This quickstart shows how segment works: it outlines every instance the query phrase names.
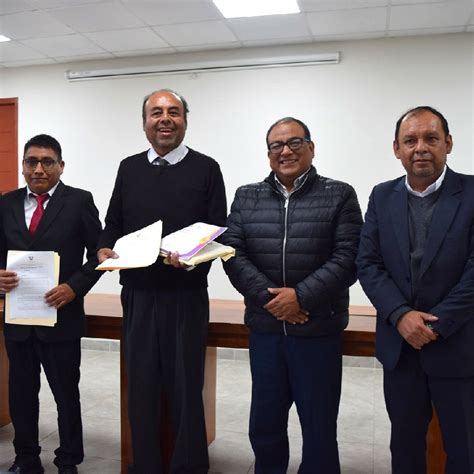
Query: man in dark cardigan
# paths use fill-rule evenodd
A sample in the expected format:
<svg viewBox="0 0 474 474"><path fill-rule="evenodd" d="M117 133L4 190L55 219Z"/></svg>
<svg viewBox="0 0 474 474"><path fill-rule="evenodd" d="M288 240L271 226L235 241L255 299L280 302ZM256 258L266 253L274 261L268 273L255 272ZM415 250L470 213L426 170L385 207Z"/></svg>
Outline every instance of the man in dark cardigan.
<svg viewBox="0 0 474 474"><path fill-rule="evenodd" d="M170 473L207 474L209 466L202 394L209 308L207 288L207 275L211 263L201 264L191 271L181 267L177 255L170 255L170 265L165 265L162 259L147 268L121 271L120 281L123 286L121 297L124 315L125 355L128 373L128 396L133 455L133 465L129 467L129 473L156 474L163 472L160 450L160 419L162 412L161 400L163 395L171 409L175 440ZM163 236L196 222L224 225L226 218L226 201L224 183L218 163L211 158L182 145L187 125L187 102L180 96L171 90L159 90L145 97L143 104L143 127L151 148L147 151L129 157L121 162L107 213L105 229L99 242L98 259L102 261L114 255L112 249L117 239L161 219L163 223Z"/></svg>

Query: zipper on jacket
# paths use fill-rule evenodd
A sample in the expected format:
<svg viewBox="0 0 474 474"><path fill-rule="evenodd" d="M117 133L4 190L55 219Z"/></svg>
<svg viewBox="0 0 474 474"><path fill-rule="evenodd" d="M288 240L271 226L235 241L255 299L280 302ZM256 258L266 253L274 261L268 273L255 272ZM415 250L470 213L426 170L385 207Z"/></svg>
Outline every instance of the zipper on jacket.
<svg viewBox="0 0 474 474"><path fill-rule="evenodd" d="M285 213L284 222L284 229L283 250L282 254L283 262L282 261L283 283L286 287L286 267L285 263L287 235L288 214L289 200L293 193L299 193L307 181L308 177L308 173L306 173L304 180L298 187L297 189L287 196L276 186L274 180L269 179L271 175L264 180L268 183L275 193L279 194L285 199L284 208ZM287 335L286 321L282 321L284 334L286 337ZM316 173L316 179L318 176Z"/></svg>
<svg viewBox="0 0 474 474"><path fill-rule="evenodd" d="M287 234L288 212L289 202L291 194L286 197L285 196L284 212L285 210L284 217L284 232L282 258L282 270L283 274L282 276L283 284L286 288L286 252ZM286 337L287 335L286 321L282 321L283 323L283 330Z"/></svg>

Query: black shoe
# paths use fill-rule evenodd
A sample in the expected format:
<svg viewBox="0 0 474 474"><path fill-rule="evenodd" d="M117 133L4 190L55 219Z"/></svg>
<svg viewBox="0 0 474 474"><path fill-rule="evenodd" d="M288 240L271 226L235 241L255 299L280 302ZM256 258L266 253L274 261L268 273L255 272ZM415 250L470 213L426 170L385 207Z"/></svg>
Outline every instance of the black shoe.
<svg viewBox="0 0 474 474"><path fill-rule="evenodd" d="M61 466L63 467L58 467L58 474L78 474L78 470L76 466Z"/></svg>
<svg viewBox="0 0 474 474"><path fill-rule="evenodd" d="M7 472L17 473L21 473L21 468L15 462L8 470Z"/></svg>
<svg viewBox="0 0 474 474"><path fill-rule="evenodd" d="M44 470L42 466L41 465L34 467L20 467L18 464L14 463L8 470L7 472L15 473L20 474L44 474Z"/></svg>

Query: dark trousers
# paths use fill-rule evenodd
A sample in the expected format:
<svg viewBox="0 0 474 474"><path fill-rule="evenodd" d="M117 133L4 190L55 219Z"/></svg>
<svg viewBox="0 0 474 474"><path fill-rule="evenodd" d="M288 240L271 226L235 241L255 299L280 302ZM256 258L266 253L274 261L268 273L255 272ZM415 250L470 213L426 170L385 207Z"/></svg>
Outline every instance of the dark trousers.
<svg viewBox="0 0 474 474"><path fill-rule="evenodd" d="M55 451L54 463L58 466L70 466L80 464L84 457L79 387L81 354L80 339L53 343L42 342L33 335L24 341L5 341L9 362L9 404L10 414L15 433L14 443L17 464L22 467L35 466L40 462L39 456L41 449L38 438L40 375L42 365L57 405L60 446Z"/></svg>
<svg viewBox="0 0 474 474"><path fill-rule="evenodd" d="M204 474L208 472L209 465L202 393L209 312L207 289L164 289L152 291L123 288L122 301L124 312L124 331L125 353L128 376L128 395L129 417L132 436L133 464L129 469L129 473L142 474L158 474L163 473L160 445L161 400L164 395L171 410L175 439L175 445L170 468L171 474Z"/></svg>
<svg viewBox="0 0 474 474"><path fill-rule="evenodd" d="M420 365L420 352L404 343L400 360L393 371L384 370L384 389L386 405L391 423L392 474L426 474L426 436L429 423L432 417L432 404L435 407L440 423L444 446L447 455L446 474L472 474L474 470L474 378L443 378L426 375Z"/></svg>
<svg viewBox="0 0 474 474"><path fill-rule="evenodd" d="M289 408L295 402L301 425L303 441L302 459L298 474L340 474L337 438L337 420L341 389L342 361L342 337L338 335L318 337L295 337L276 334L262 334L250 332L250 361L252 376L252 396L249 435L256 459L255 474L286 474L289 461L289 446L287 430Z"/></svg>

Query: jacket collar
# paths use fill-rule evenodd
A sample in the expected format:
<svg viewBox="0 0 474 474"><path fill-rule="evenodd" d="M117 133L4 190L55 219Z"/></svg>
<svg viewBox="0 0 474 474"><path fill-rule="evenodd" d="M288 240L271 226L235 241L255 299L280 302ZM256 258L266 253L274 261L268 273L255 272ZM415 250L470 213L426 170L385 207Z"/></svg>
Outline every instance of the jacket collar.
<svg viewBox="0 0 474 474"><path fill-rule="evenodd" d="M304 192L311 187L311 186L316 180L319 176L314 166L312 164L307 174L306 179L302 186L294 192L300 193ZM275 181L275 174L273 171L265 178L264 182L270 185L273 190L281 194L281 192L278 187Z"/></svg>
<svg viewBox="0 0 474 474"><path fill-rule="evenodd" d="M62 198L64 194L65 190L65 185L60 181L55 191L51 197L45 209L44 214L40 221L37 229L33 237L32 236L33 241L40 237L52 223L57 215L63 207L64 203Z"/></svg>
<svg viewBox="0 0 474 474"><path fill-rule="evenodd" d="M31 239L25 220L25 198L27 191L26 187L14 195L14 204L12 207L12 212L18 228L26 239Z"/></svg>
<svg viewBox="0 0 474 474"><path fill-rule="evenodd" d="M453 171L448 167L433 214L429 229L423 257L420 268L420 279L426 271L435 257L445 237L456 214L461 201L462 193L462 184L459 175ZM393 188L395 192L392 194L389 205L389 209L392 217L393 227L393 232L401 251L407 272L409 273L409 253L410 245L408 223L408 192L405 185L403 176L398 181Z"/></svg>
<svg viewBox="0 0 474 474"><path fill-rule="evenodd" d="M25 215L24 206L25 196L28 191L26 187L16 194L15 199L15 204L13 207L13 214L18 226L24 237L32 242L36 241L46 230L51 224L64 205L63 196L66 191L66 186L60 181L55 191L51 197L45 209L44 214L33 237L30 235L25 220Z"/></svg>

